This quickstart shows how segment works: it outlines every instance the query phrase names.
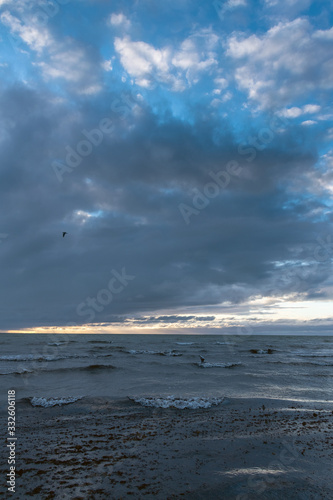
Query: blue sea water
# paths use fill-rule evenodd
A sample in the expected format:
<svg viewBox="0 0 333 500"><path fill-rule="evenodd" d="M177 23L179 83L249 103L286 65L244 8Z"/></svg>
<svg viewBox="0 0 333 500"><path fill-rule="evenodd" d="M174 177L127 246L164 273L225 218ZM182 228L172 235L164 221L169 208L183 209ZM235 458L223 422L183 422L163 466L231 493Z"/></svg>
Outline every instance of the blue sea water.
<svg viewBox="0 0 333 500"><path fill-rule="evenodd" d="M313 336L274 336L170 335L102 335L96 334L74 335L0 334L0 359L1 403L5 402L8 389L16 389L17 398L30 398L33 404L47 405L68 403L82 397L134 398L145 404L155 405L184 404L206 407L225 398L266 398L305 402L333 403L333 337Z"/></svg>

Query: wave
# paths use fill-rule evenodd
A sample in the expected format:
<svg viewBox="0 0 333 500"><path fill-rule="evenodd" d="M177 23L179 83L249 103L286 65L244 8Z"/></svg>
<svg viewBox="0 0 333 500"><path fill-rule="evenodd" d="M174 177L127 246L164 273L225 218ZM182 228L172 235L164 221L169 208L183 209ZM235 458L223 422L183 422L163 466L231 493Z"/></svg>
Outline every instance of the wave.
<svg viewBox="0 0 333 500"><path fill-rule="evenodd" d="M270 363L278 364L295 365L300 366L298 365L306 366L310 365L319 366L333 366L333 362L329 362L321 361L323 362L317 361L273 361Z"/></svg>
<svg viewBox="0 0 333 500"><path fill-rule="evenodd" d="M220 345L233 345L236 343L234 342L223 341L219 341L215 342L215 344Z"/></svg>
<svg viewBox="0 0 333 500"><path fill-rule="evenodd" d="M195 365L200 367L203 368L210 368L214 367L225 368L232 368L236 366L242 365L242 363L241 362L229 363L213 363L205 362L201 363L201 362L199 363L195 363Z"/></svg>
<svg viewBox="0 0 333 500"><path fill-rule="evenodd" d="M195 343L193 342L176 342L177 345L192 345Z"/></svg>
<svg viewBox="0 0 333 500"><path fill-rule="evenodd" d="M129 397L130 400L141 405L146 407L163 408L190 409L210 408L214 405L218 405L222 403L225 397L219 398L210 398L196 397L188 398L176 397L172 395L171 396L151 397L143 397L139 398L135 397Z"/></svg>
<svg viewBox="0 0 333 500"><path fill-rule="evenodd" d="M73 397L59 398L55 398L35 397L29 398L31 405L35 407L42 407L46 408L50 407L59 406L70 404L82 399L82 395L81 397Z"/></svg>
<svg viewBox="0 0 333 500"><path fill-rule="evenodd" d="M54 361L66 359L82 358L86 358L90 356L86 355L67 355L59 356L45 355L33 354L29 354L27 355L6 355L0 356L0 361L14 361L18 362L23 361Z"/></svg>
<svg viewBox="0 0 333 500"><path fill-rule="evenodd" d="M34 370L31 370L24 368L14 371L4 372L0 372L0 376L3 375L23 375L27 374L34 373Z"/></svg>
<svg viewBox="0 0 333 500"><path fill-rule="evenodd" d="M325 355L319 354L301 354L297 355L300 357L307 358L331 358L333 357L333 353ZM292 354L294 354L293 352Z"/></svg>
<svg viewBox="0 0 333 500"><path fill-rule="evenodd" d="M117 369L114 365L95 364L92 365L75 367L65 367L57 368L49 370L40 368L42 369L31 370L23 369L20 371L14 371L6 374L6 375L11 374L23 375L36 373L53 373L76 372L81 371L86 372L86 371L90 372L94 372L104 370L110 370Z"/></svg>
<svg viewBox="0 0 333 500"><path fill-rule="evenodd" d="M147 354L165 356L182 356L182 353L179 353L175 351L164 351L166 352L161 351L141 350L129 350L128 353L136 355L137 354Z"/></svg>

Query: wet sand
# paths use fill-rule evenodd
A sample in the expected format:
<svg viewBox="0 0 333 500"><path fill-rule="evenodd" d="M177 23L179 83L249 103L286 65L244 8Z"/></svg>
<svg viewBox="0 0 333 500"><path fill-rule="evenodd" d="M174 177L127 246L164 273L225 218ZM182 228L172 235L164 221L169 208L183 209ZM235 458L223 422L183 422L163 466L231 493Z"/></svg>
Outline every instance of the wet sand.
<svg viewBox="0 0 333 500"><path fill-rule="evenodd" d="M208 409L147 408L127 399L119 400L85 398L72 404L47 408L33 406L26 400L17 403L16 493L12 498L23 499L34 497L41 499L118 499L130 497L134 499L224 499L243 500L266 499L295 499L312 500L333 498L332 462L333 452L332 428L333 412L327 403L299 403L275 400L231 399ZM6 493L5 479L8 472L5 438L1 450L2 493ZM1 434L6 437L6 428Z"/></svg>

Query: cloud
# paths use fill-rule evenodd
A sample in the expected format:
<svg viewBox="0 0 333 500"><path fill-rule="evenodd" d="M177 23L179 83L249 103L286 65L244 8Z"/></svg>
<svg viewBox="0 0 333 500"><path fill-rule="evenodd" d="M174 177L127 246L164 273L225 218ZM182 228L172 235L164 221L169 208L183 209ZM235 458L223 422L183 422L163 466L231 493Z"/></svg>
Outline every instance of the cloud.
<svg viewBox="0 0 333 500"><path fill-rule="evenodd" d="M127 30L131 27L131 23L129 19L122 13L117 14L113 13L110 18L110 24L115 27L120 27L126 30Z"/></svg>
<svg viewBox="0 0 333 500"><path fill-rule="evenodd" d="M158 49L147 43L142 41L134 42L128 37L120 38L116 38L114 43L116 52L119 54L122 65L129 75L135 78L136 84L143 87L149 87L157 82L167 84L173 91L183 91L185 88L185 78L188 84L197 83L202 73L207 73L211 67L217 64L213 49L216 45L218 40L217 36L209 32L200 32L183 41L178 50L168 46Z"/></svg>
<svg viewBox="0 0 333 500"><path fill-rule="evenodd" d="M233 35L229 38L227 53L233 60L237 61L235 76L239 88L247 92L250 100L254 101L263 108L276 107L276 103L288 104L301 95L305 97L316 89L320 89L325 92L333 87L333 69L330 46L323 37L323 33L327 35L330 30L318 32L312 27L307 19L300 18L290 22L281 22L267 31L267 33L261 36L254 34L245 38L238 35Z"/></svg>
<svg viewBox="0 0 333 500"><path fill-rule="evenodd" d="M77 315L77 306L89 297L98 297L98 291L106 288L111 270L124 268L135 278L126 289L96 316L97 322L107 322L115 316L141 314L164 310L177 310L175 317L182 308L219 304L239 304L255 296L269 296L297 290L298 282L278 280L282 273L273 262L297 259L301 262L314 260L308 250L326 225L317 220L316 210L321 207L314 196L310 202L302 200L305 174L314 172L316 159L304 150L299 138L288 133L277 136L275 142L250 164L238 152L238 144L228 132L218 147L212 141L214 122L203 121L200 112L191 126L171 116L161 123L148 106L123 118L109 108L109 117L116 126L113 135L105 136L102 142L60 185L51 167L52 158L64 158L67 144L73 148L83 139L81 131L95 129L101 118L99 111L88 105L80 114L68 102L56 103L48 95L22 87L0 92L3 126L11 124L10 133L2 144L0 219L1 232L9 235L0 248L3 261L2 282L7 291L1 306L6 312L4 324L27 326L86 321L87 317ZM194 188L202 192L207 182L211 182L210 171L218 172L234 158L244 163L242 176L236 178L186 226L178 208L180 203L192 204ZM310 293L329 276L324 262L315 270L311 279L303 280L300 293ZM113 104L116 96L103 95L100 102ZM69 238L62 239L61 230L68 230ZM299 191L293 185L296 179L299 184Z"/></svg>
<svg viewBox="0 0 333 500"><path fill-rule="evenodd" d="M266 325L261 316L283 317L279 303L305 301L320 297L327 302L332 295L331 258L326 258L330 242L324 239L332 233L332 153L328 144L333 136L328 99L332 87L331 34L320 15L288 21L286 1L281 16L272 7L262 11L239 31L250 14L248 8L234 10L229 22L212 31L219 21L210 4L175 0L166 5L147 0L136 2L130 21L123 13L128 7L121 1L112 17L108 2L80 2L80 16L75 2L41 26L34 21L28 24L29 2L19 0L5 5L2 19L4 32L18 42L15 54L5 34L1 43L1 64L7 64L0 89L0 237L1 279L4 290L0 307L3 328L33 327L48 325L84 324L92 319L78 306L106 296L113 270L124 271L135 278L106 305L95 310L94 323L104 328L110 323L167 328L201 328L201 332L226 324L236 328L248 319ZM74 167L67 169L60 184L53 163L65 165L69 154ZM193 209L187 225L179 207L182 203ZM107 119L112 123L109 131L100 128ZM82 29L82 18L92 21ZM285 331L290 323L275 325Z"/></svg>
<svg viewBox="0 0 333 500"><path fill-rule="evenodd" d="M71 89L81 94L93 94L99 92L102 87L98 78L99 73L94 60L94 53L89 53L89 49L83 47L69 39L65 43L55 44L49 54L43 61L34 63L41 69L45 80L56 79L61 79L66 81L71 84Z"/></svg>
<svg viewBox="0 0 333 500"><path fill-rule="evenodd" d="M164 82L169 82L173 79L169 73L170 61L170 52L167 48L162 50L156 49L147 43L143 42L132 42L128 36L123 38L116 38L114 43L116 52L120 55L120 59L123 66L129 75L135 78L136 82L139 86L147 87L154 83L154 79Z"/></svg>
<svg viewBox="0 0 333 500"><path fill-rule="evenodd" d="M97 65L99 57L93 49L89 48L69 37L62 39L58 39L53 35L48 27L42 26L31 16L26 18L27 24L23 22L18 18L7 11L1 15L1 22L10 30L11 34L20 38L31 50L37 54L36 60L32 60L32 66L40 68L43 76L46 81L56 79L60 79L70 84L70 89L81 94L93 94L99 92L101 88L99 78L100 72Z"/></svg>
<svg viewBox="0 0 333 500"><path fill-rule="evenodd" d="M107 72L112 71L113 67L112 66L112 60L110 59L111 60L106 60L102 62L102 68Z"/></svg>
<svg viewBox="0 0 333 500"><path fill-rule="evenodd" d="M305 114L314 114L320 112L321 108L321 106L312 104L307 104L309 105L305 105L301 108L298 107L286 108L283 109L277 113L278 115L284 118L296 118L301 116Z"/></svg>
<svg viewBox="0 0 333 500"><path fill-rule="evenodd" d="M303 124L301 125L306 126L311 126L317 124L317 122L312 120L307 120L301 123Z"/></svg>
<svg viewBox="0 0 333 500"><path fill-rule="evenodd" d="M192 315L188 316L174 315L170 315L166 316L156 316L144 317L137 319L131 320L131 324L153 324L157 325L161 323L168 324L196 322L210 322L215 320L215 316L198 316Z"/></svg>
<svg viewBox="0 0 333 500"><path fill-rule="evenodd" d="M31 49L35 51L40 55L44 49L50 47L53 42L52 37L49 32L47 28L36 25L35 26L31 24L27 25L23 24L18 18L13 16L10 12L6 11L1 14L1 22L10 29L10 30L14 35L18 35Z"/></svg>

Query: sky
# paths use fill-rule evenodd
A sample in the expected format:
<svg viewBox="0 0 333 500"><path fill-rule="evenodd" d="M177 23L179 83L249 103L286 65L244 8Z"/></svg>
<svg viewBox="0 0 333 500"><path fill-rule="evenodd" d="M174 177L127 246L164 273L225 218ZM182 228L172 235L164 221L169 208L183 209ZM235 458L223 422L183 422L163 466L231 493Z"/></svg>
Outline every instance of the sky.
<svg viewBox="0 0 333 500"><path fill-rule="evenodd" d="M41 332L295 334L332 334L333 180L333 11L331 1L295 0L170 0L161 3L154 0L53 0L34 2L26 0L0 0L0 331Z"/></svg>

